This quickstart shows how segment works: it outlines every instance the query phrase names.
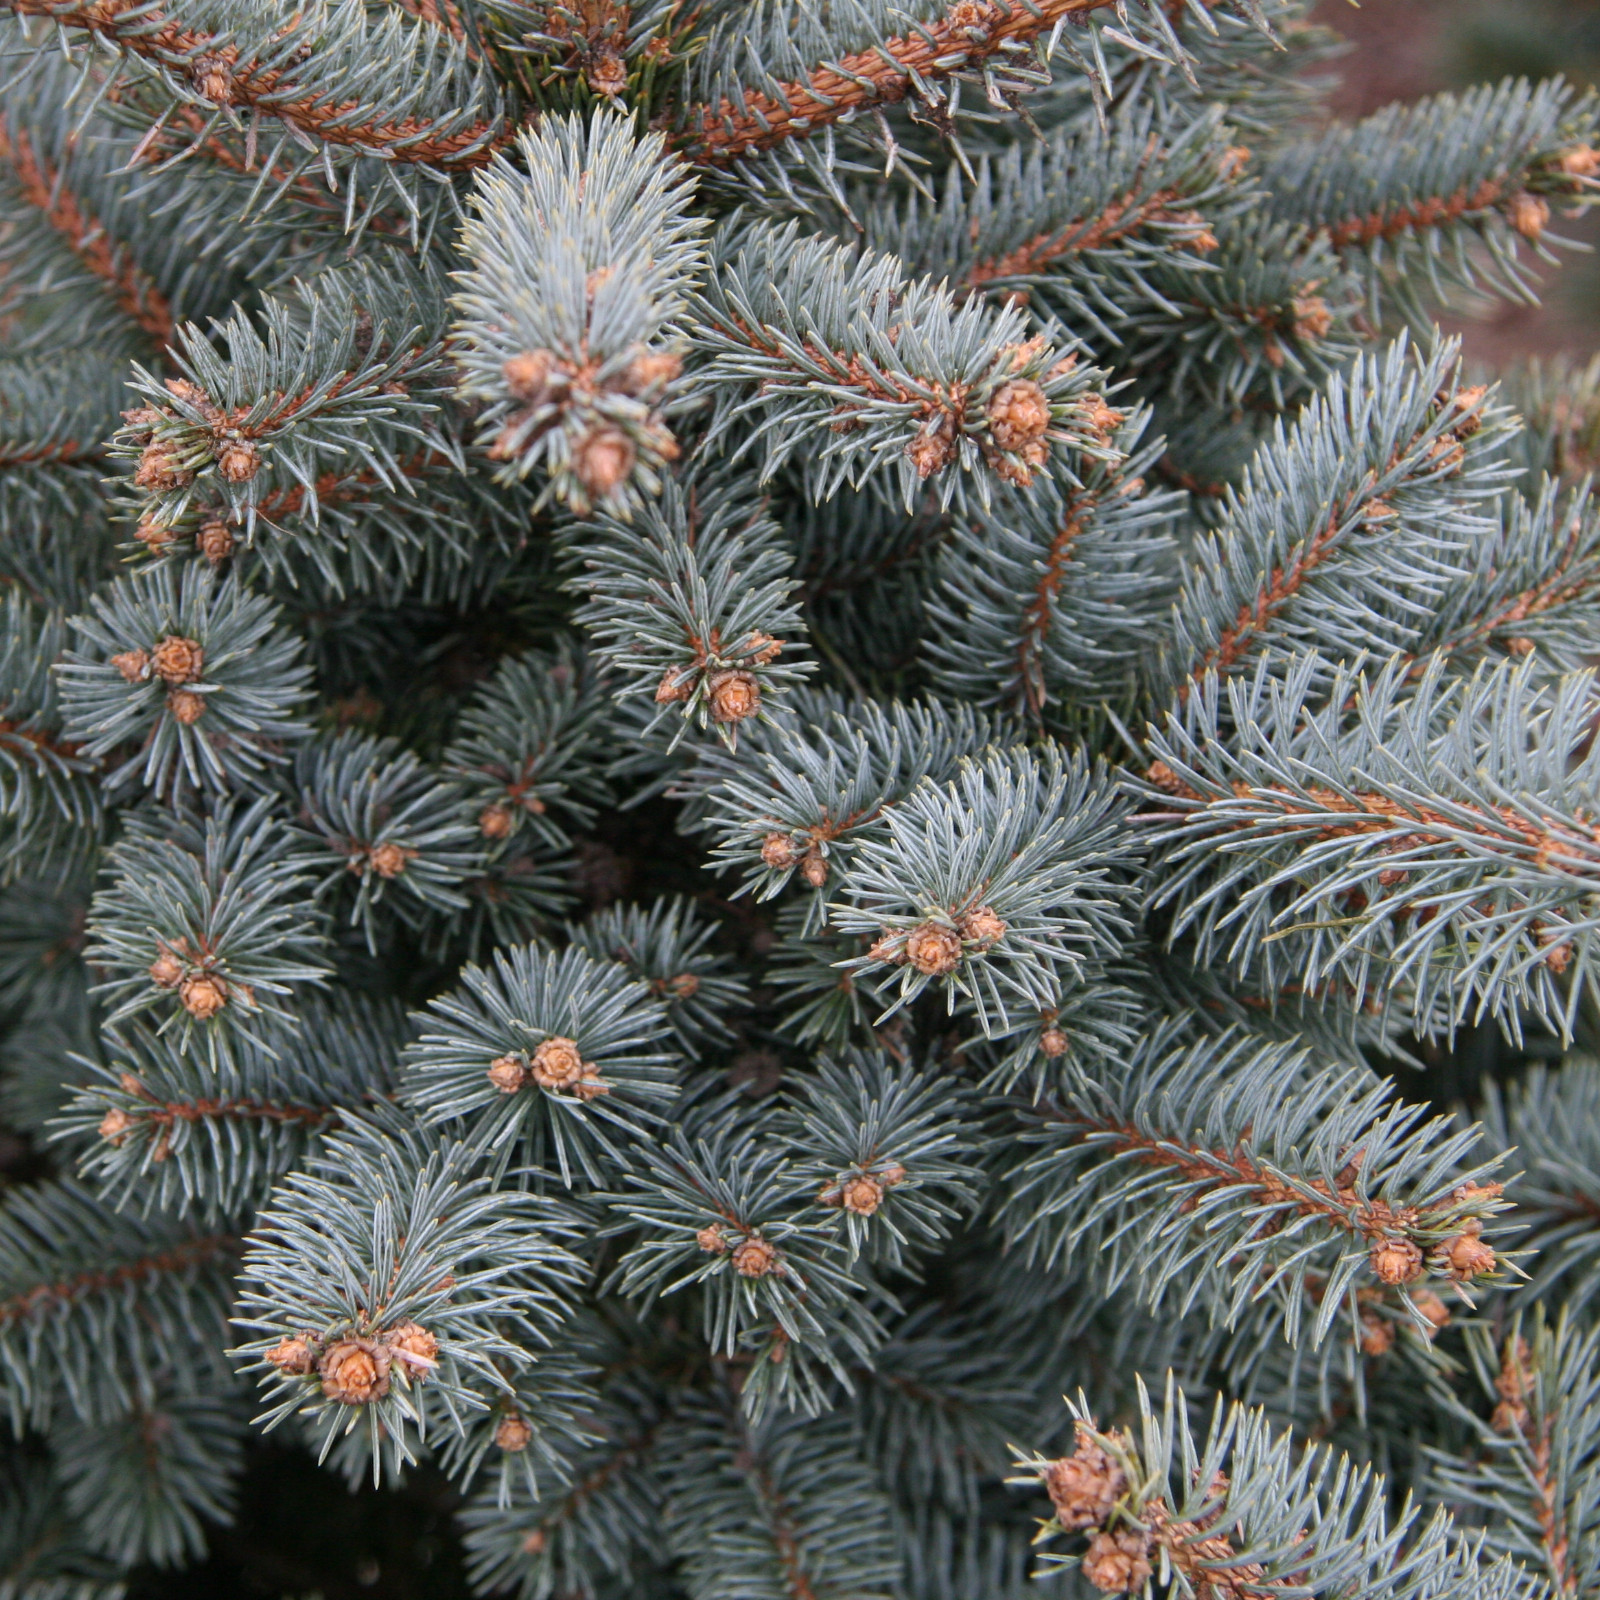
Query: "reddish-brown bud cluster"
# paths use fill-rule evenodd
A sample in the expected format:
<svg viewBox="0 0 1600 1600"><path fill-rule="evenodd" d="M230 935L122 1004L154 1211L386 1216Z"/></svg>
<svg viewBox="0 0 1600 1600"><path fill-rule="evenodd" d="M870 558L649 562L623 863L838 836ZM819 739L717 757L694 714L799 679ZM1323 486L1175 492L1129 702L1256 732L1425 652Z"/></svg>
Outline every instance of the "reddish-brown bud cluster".
<svg viewBox="0 0 1600 1600"><path fill-rule="evenodd" d="M940 923L928 922L915 927L904 938L904 957L919 973L940 977L949 973L959 964L962 954L961 937L957 930Z"/></svg>
<svg viewBox="0 0 1600 1600"><path fill-rule="evenodd" d="M778 1249L769 1242L752 1234L736 1247L732 1254L732 1264L740 1276L753 1279L767 1276L777 1269L780 1259Z"/></svg>
<svg viewBox="0 0 1600 1600"><path fill-rule="evenodd" d="M1044 1486L1050 1497L1058 1523L1065 1532L1081 1531L1104 1524L1127 1485L1125 1474L1083 1423L1077 1426L1077 1444L1073 1455L1052 1462L1043 1475Z"/></svg>

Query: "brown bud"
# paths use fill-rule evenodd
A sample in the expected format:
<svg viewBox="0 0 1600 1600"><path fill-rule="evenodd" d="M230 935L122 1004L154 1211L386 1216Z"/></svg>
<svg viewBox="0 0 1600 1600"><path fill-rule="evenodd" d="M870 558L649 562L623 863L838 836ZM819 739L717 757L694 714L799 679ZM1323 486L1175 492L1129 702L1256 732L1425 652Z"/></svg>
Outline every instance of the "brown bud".
<svg viewBox="0 0 1600 1600"><path fill-rule="evenodd" d="M635 464L637 453L633 441L621 429L603 425L593 429L579 441L573 453L573 470L583 488L596 498L603 498L612 494L626 481Z"/></svg>
<svg viewBox="0 0 1600 1600"><path fill-rule="evenodd" d="M1558 158L1557 164L1560 170L1569 175L1581 177L1593 177L1600 173L1600 154L1587 145L1579 145L1562 152Z"/></svg>
<svg viewBox="0 0 1600 1600"><path fill-rule="evenodd" d="M852 1213L863 1216L872 1216L883 1202L883 1187L878 1181L868 1175L860 1175L843 1184L840 1196L843 1207Z"/></svg>
<svg viewBox="0 0 1600 1600"><path fill-rule="evenodd" d="M882 1184L885 1188L893 1187L904 1181L908 1175L905 1167L898 1163L892 1163L883 1169L879 1176Z"/></svg>
<svg viewBox="0 0 1600 1600"><path fill-rule="evenodd" d="M1326 336L1332 324L1332 316L1326 301L1316 294L1296 295L1293 300L1293 332L1296 338L1309 342L1318 341Z"/></svg>
<svg viewBox="0 0 1600 1600"><path fill-rule="evenodd" d="M1412 1301L1417 1310L1431 1326L1429 1337L1451 1322L1451 1313L1442 1298L1435 1292L1425 1289L1412 1294Z"/></svg>
<svg viewBox="0 0 1600 1600"><path fill-rule="evenodd" d="M1479 1237L1477 1227L1470 1227L1460 1234L1444 1242L1440 1247L1440 1253L1448 1265L1448 1276L1458 1281L1466 1281L1495 1270L1497 1263L1496 1252Z"/></svg>
<svg viewBox="0 0 1600 1600"><path fill-rule="evenodd" d="M232 554L235 542L232 532L226 523L220 519L213 518L204 522L199 530L198 543L200 551L211 564L218 565Z"/></svg>
<svg viewBox="0 0 1600 1600"><path fill-rule="evenodd" d="M937 412L926 419L905 450L920 479L926 479L945 468L956 456L954 421L947 413Z"/></svg>
<svg viewBox="0 0 1600 1600"><path fill-rule="evenodd" d="M907 941L904 935L894 930L888 930L873 943L867 952L869 959L893 965L903 964L908 960L906 948Z"/></svg>
<svg viewBox="0 0 1600 1600"><path fill-rule="evenodd" d="M249 440L231 440L224 444L217 456L218 469L223 478L232 483L242 483L250 481L260 468L260 455L257 446Z"/></svg>
<svg viewBox="0 0 1600 1600"><path fill-rule="evenodd" d="M174 988L181 982L184 975L184 965L169 949L161 947L156 959L148 969L149 977L159 986L165 988Z"/></svg>
<svg viewBox="0 0 1600 1600"><path fill-rule="evenodd" d="M1361 1318L1360 1347L1364 1354L1374 1357L1382 1356L1392 1348L1395 1336L1393 1326L1373 1312L1365 1312Z"/></svg>
<svg viewBox="0 0 1600 1600"><path fill-rule="evenodd" d="M418 853L415 849L403 846L393 841L385 841L372 849L368 856L372 869L383 879L393 879L404 871L408 862L416 857Z"/></svg>
<svg viewBox="0 0 1600 1600"><path fill-rule="evenodd" d="M683 972L667 980L664 990L675 999L686 1000L693 998L700 990L701 980L697 974L690 972Z"/></svg>
<svg viewBox="0 0 1600 1600"><path fill-rule="evenodd" d="M110 658L110 663L126 681L131 683L146 680L150 674L150 654L142 649L137 649L115 655Z"/></svg>
<svg viewBox="0 0 1600 1600"><path fill-rule="evenodd" d="M114 1146L120 1146L125 1135L136 1126L136 1119L120 1108L113 1108L107 1112L99 1124L98 1131L100 1137Z"/></svg>
<svg viewBox="0 0 1600 1600"><path fill-rule="evenodd" d="M1082 1559L1081 1570L1086 1580L1094 1587L1106 1593L1128 1593L1142 1588L1151 1576L1153 1570L1149 1560L1150 1534L1136 1530L1120 1530L1116 1532L1102 1531L1095 1535Z"/></svg>
<svg viewBox="0 0 1600 1600"><path fill-rule="evenodd" d="M191 78L201 96L215 104L223 106L231 105L234 100L234 84L228 61L220 55L201 55L190 63Z"/></svg>
<svg viewBox="0 0 1600 1600"><path fill-rule="evenodd" d="M147 519L140 521L135 530L134 538L153 552L161 551L172 544L175 538L173 530L163 524Z"/></svg>
<svg viewBox="0 0 1600 1600"><path fill-rule="evenodd" d="M1048 398L1040 385L1029 379L1011 379L998 388L989 401L987 412L992 440L1000 450L1022 451L1030 444L1043 438L1052 422Z"/></svg>
<svg viewBox="0 0 1600 1600"><path fill-rule="evenodd" d="M518 1453L526 1449L532 1438L532 1429L523 1418L514 1413L505 1417L497 1427L494 1437L495 1444L503 1451L510 1453Z"/></svg>
<svg viewBox="0 0 1600 1600"><path fill-rule="evenodd" d="M625 385L629 393L638 394L664 387L680 375L682 368L682 358L672 351L646 351L633 359L625 375Z"/></svg>
<svg viewBox="0 0 1600 1600"><path fill-rule="evenodd" d="M963 939L979 943L987 947L997 943L1006 933L1008 926L989 906L980 906L962 918L960 924L960 932Z"/></svg>
<svg viewBox="0 0 1600 1600"><path fill-rule="evenodd" d="M438 1343L436 1336L429 1330L414 1322L408 1321L389 1331L384 1337L384 1341L393 1359L414 1377L422 1379L437 1365Z"/></svg>
<svg viewBox="0 0 1600 1600"><path fill-rule="evenodd" d="M905 939L905 957L917 971L928 975L941 976L953 971L962 958L961 937L956 930L941 924L929 922L912 929Z"/></svg>
<svg viewBox="0 0 1600 1600"><path fill-rule="evenodd" d="M1052 1503L1057 1520L1064 1531L1074 1532L1100 1526L1110 1515L1117 1499L1126 1489L1126 1479L1122 1470L1085 1428L1080 1426L1074 1455L1051 1462L1043 1475L1043 1481Z"/></svg>
<svg viewBox="0 0 1600 1600"><path fill-rule="evenodd" d="M1513 230L1530 242L1538 242L1551 217L1548 203L1540 197L1522 190L1511 197L1507 207L1507 218Z"/></svg>
<svg viewBox="0 0 1600 1600"><path fill-rule="evenodd" d="M609 98L618 97L626 87L627 71L623 56L613 45L600 45L590 52L583 68L585 82L593 93Z"/></svg>
<svg viewBox="0 0 1600 1600"><path fill-rule="evenodd" d="M548 1091L572 1087L582 1080L584 1067L578 1047L572 1039L560 1036L551 1036L539 1045L531 1059L531 1075L539 1086Z"/></svg>
<svg viewBox="0 0 1600 1600"><path fill-rule="evenodd" d="M493 1061L486 1074L489 1080L501 1093L508 1094L517 1092L527 1080L527 1069L517 1055L507 1054Z"/></svg>
<svg viewBox="0 0 1600 1600"><path fill-rule="evenodd" d="M738 723L758 712L761 702L760 684L751 673L736 668L712 673L707 681L709 703L714 720L723 723Z"/></svg>
<svg viewBox="0 0 1600 1600"><path fill-rule="evenodd" d="M598 1069L591 1063L584 1063L580 1081L573 1085L573 1091L579 1099L586 1102L610 1093L610 1087L601 1081Z"/></svg>
<svg viewBox="0 0 1600 1600"><path fill-rule="evenodd" d="M1066 1053L1070 1042L1064 1031L1058 1027L1053 1026L1040 1033L1039 1048L1045 1056L1052 1059L1057 1058Z"/></svg>
<svg viewBox="0 0 1600 1600"><path fill-rule="evenodd" d="M198 642L184 637L169 635L159 643L151 654L150 663L153 672L165 682L174 686L198 680L202 674L204 662L204 649Z"/></svg>
<svg viewBox="0 0 1600 1600"><path fill-rule="evenodd" d="M767 665L781 654L785 642L757 630L750 635L746 643L746 651L751 662L756 665Z"/></svg>
<svg viewBox="0 0 1600 1600"><path fill-rule="evenodd" d="M483 809L478 818L479 831L488 839L503 839L511 833L515 819L511 808L503 804L491 804Z"/></svg>
<svg viewBox="0 0 1600 1600"><path fill-rule="evenodd" d="M1396 1285L1410 1282L1421 1276L1424 1270L1423 1253L1413 1241L1403 1238L1383 1237L1374 1242L1370 1254L1370 1263L1374 1272L1382 1282Z"/></svg>
<svg viewBox="0 0 1600 1600"><path fill-rule="evenodd" d="M264 1359L283 1373L293 1376L304 1376L310 1373L313 1363L313 1350L305 1338L285 1337L271 1350L267 1352Z"/></svg>
<svg viewBox="0 0 1600 1600"><path fill-rule="evenodd" d="M1110 407L1101 395L1091 394L1083 397L1079 403L1081 417L1085 427L1098 438L1102 444L1109 442L1110 436L1125 422L1125 413Z"/></svg>
<svg viewBox="0 0 1600 1600"><path fill-rule="evenodd" d="M827 860L818 852L814 850L806 854L801 863L801 875L812 888L820 888L824 886L829 876L829 868Z"/></svg>
<svg viewBox="0 0 1600 1600"><path fill-rule="evenodd" d="M227 1002L227 989L222 980L210 974L199 973L183 981L179 989L180 1000L187 1011L199 1020L207 1020L221 1011Z"/></svg>
<svg viewBox="0 0 1600 1600"><path fill-rule="evenodd" d="M538 1555L546 1548L547 1537L543 1529L535 1529L528 1533L521 1542L521 1548L524 1553L530 1555Z"/></svg>
<svg viewBox="0 0 1600 1600"><path fill-rule="evenodd" d="M663 674L654 696L656 703L661 704L680 702L688 700L692 694L693 678L692 668L668 667Z"/></svg>
<svg viewBox="0 0 1600 1600"><path fill-rule="evenodd" d="M319 1364L323 1394L328 1398L347 1405L363 1404L386 1395L389 1387L390 1355L381 1343L346 1337L336 1342L325 1351Z"/></svg>
<svg viewBox="0 0 1600 1600"><path fill-rule="evenodd" d="M726 1252L728 1248L727 1240L720 1226L711 1225L698 1231L695 1236L697 1245L701 1251L713 1254L721 1254Z"/></svg>
<svg viewBox="0 0 1600 1600"><path fill-rule="evenodd" d="M779 1257L776 1247L757 1236L747 1237L732 1253L732 1262L735 1269L740 1275L749 1278L759 1278L770 1274L777 1265Z"/></svg>
<svg viewBox="0 0 1600 1600"><path fill-rule="evenodd" d="M794 867L800 859L789 836L780 832L770 832L763 838L760 854L762 862L771 869L784 870Z"/></svg>
<svg viewBox="0 0 1600 1600"><path fill-rule="evenodd" d="M192 480L193 472L178 467L175 453L165 442L153 441L143 449L135 476L135 484L140 488L163 491L181 487Z"/></svg>
<svg viewBox="0 0 1600 1600"><path fill-rule="evenodd" d="M195 724L206 711L206 697L189 690L174 690L169 693L166 700L167 707L179 723L189 727Z"/></svg>
<svg viewBox="0 0 1600 1600"><path fill-rule="evenodd" d="M1252 160L1252 152L1250 148L1241 144L1229 147L1224 152L1218 166L1219 176L1225 179L1234 177Z"/></svg>
<svg viewBox="0 0 1600 1600"><path fill-rule="evenodd" d="M548 352L540 350L521 353L510 358L503 364L502 373L508 386L516 397L525 402L536 402L542 397L550 379L552 368L552 358Z"/></svg>

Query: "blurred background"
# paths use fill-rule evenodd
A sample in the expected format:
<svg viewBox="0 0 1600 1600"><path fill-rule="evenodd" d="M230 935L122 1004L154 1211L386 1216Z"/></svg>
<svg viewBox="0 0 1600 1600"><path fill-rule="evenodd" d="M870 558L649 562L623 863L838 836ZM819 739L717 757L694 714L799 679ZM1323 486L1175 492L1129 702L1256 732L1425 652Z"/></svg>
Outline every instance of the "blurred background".
<svg viewBox="0 0 1600 1600"><path fill-rule="evenodd" d="M1397 99L1412 100L1442 89L1456 89L1518 73L1535 79L1559 74L1582 85L1600 81L1600 0L1364 0L1359 7L1346 0L1321 0L1313 16L1345 37L1350 49L1330 67L1340 80L1331 105L1340 117L1361 117ZM1600 212L1579 220L1559 219L1553 231L1589 245L1590 253L1566 255L1562 268L1548 271L1540 307L1501 306L1486 320L1450 325L1463 336L1468 354L1497 366L1524 356L1566 354L1578 361L1600 351Z"/></svg>

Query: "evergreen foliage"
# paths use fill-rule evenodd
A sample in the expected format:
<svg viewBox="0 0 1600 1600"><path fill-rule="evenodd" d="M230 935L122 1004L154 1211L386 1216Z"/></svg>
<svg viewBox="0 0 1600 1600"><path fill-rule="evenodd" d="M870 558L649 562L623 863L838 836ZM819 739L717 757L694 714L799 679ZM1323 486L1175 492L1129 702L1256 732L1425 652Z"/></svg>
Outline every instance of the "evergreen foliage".
<svg viewBox="0 0 1600 1600"><path fill-rule="evenodd" d="M1600 99L1559 81L1507 81L1329 122L1308 0L639 0L7 0L0 141L0 1600L105 1600L197 1559L243 1509L251 1462L299 1460L318 1493L447 1484L472 1592L534 1600L990 1600L1128 1593L1210 1600L1578 1600L1600 1596L1600 865L1599 365L1471 372L1435 320L1532 293L1600 186Z"/></svg>

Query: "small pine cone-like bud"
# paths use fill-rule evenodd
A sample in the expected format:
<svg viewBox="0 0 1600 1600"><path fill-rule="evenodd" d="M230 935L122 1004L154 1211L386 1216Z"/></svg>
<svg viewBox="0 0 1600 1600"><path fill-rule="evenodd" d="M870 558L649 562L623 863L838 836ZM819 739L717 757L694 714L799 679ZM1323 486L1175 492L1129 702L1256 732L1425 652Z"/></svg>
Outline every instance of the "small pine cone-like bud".
<svg viewBox="0 0 1600 1600"><path fill-rule="evenodd" d="M961 919L959 930L963 939L990 946L998 942L1007 932L1008 924L988 906L980 906Z"/></svg>
<svg viewBox="0 0 1600 1600"><path fill-rule="evenodd" d="M218 55L203 55L190 62L191 77L199 93L207 100L221 106L231 105L235 98L233 77L226 59Z"/></svg>
<svg viewBox="0 0 1600 1600"><path fill-rule="evenodd" d="M646 351L633 359L624 376L624 386L628 392L635 395L663 388L682 373L682 359L673 351Z"/></svg>
<svg viewBox="0 0 1600 1600"><path fill-rule="evenodd" d="M690 670L678 667L667 667L654 694L656 704L676 703L688 700L692 693L693 675Z"/></svg>
<svg viewBox="0 0 1600 1600"><path fill-rule="evenodd" d="M1120 1530L1114 1533L1105 1531L1096 1534L1082 1560L1081 1571L1091 1585L1105 1593L1129 1593L1142 1588L1153 1573L1149 1559L1150 1535L1136 1530Z"/></svg>
<svg viewBox="0 0 1600 1600"><path fill-rule="evenodd" d="M945 412L937 412L926 420L906 448L906 454L912 463L920 478L925 480L949 465L956 455L954 420Z"/></svg>
<svg viewBox="0 0 1600 1600"><path fill-rule="evenodd" d="M153 440L142 452L134 481L139 488L164 491L181 487L192 480L193 473L178 466L176 455L167 444Z"/></svg>
<svg viewBox="0 0 1600 1600"><path fill-rule="evenodd" d="M987 412L992 440L1000 450L1021 451L1045 435L1051 424L1051 413L1048 398L1040 385L1030 379L1012 379L1002 385L990 399Z"/></svg>
<svg viewBox="0 0 1600 1600"><path fill-rule="evenodd" d="M698 1231L695 1236L697 1245L701 1251L712 1254L724 1254L728 1248L727 1239L719 1225L711 1225Z"/></svg>
<svg viewBox="0 0 1600 1600"><path fill-rule="evenodd" d="M591 1063L585 1063L580 1081L573 1085L573 1091L580 1100L587 1102L610 1093L610 1087L601 1080L599 1070Z"/></svg>
<svg viewBox="0 0 1600 1600"><path fill-rule="evenodd" d="M614 46L602 45L590 52L583 69L585 82L593 93L610 98L618 97L626 87L627 71L623 56Z"/></svg>
<svg viewBox="0 0 1600 1600"><path fill-rule="evenodd" d="M1360 1346L1364 1354L1377 1358L1389 1352L1394 1343L1395 1335L1393 1326L1373 1312L1366 1312L1361 1318Z"/></svg>
<svg viewBox="0 0 1600 1600"><path fill-rule="evenodd" d="M1411 1299L1417 1310L1431 1326L1428 1334L1430 1338L1451 1321L1451 1312L1441 1297L1431 1290L1422 1290L1412 1294Z"/></svg>
<svg viewBox="0 0 1600 1600"><path fill-rule="evenodd" d="M271 1350L267 1352L264 1359L281 1372L293 1376L306 1376L312 1371L314 1355L311 1345L304 1339L286 1336Z"/></svg>
<svg viewBox="0 0 1600 1600"><path fill-rule="evenodd" d="M517 354L503 363L502 374L513 395L524 402L535 403L543 397L551 376L553 359L548 351L540 350Z"/></svg>
<svg viewBox="0 0 1600 1600"><path fill-rule="evenodd" d="M1449 1277L1458 1281L1466 1281L1495 1270L1497 1263L1496 1252L1479 1237L1477 1228L1471 1225L1467 1230L1443 1243L1438 1251L1447 1264Z"/></svg>
<svg viewBox="0 0 1600 1600"><path fill-rule="evenodd" d="M200 551L212 565L218 565L232 554L235 542L232 531L222 519L210 519L203 523L199 531L198 544Z"/></svg>
<svg viewBox="0 0 1600 1600"><path fill-rule="evenodd" d="M746 644L746 650L750 661L756 665L768 665L780 655L785 642L759 631L751 634Z"/></svg>
<svg viewBox="0 0 1600 1600"><path fill-rule="evenodd" d="M819 852L807 852L801 863L801 874L807 884L814 888L821 888L826 884L829 874L829 866L825 858Z"/></svg>
<svg viewBox="0 0 1600 1600"><path fill-rule="evenodd" d="M1060 1027L1051 1026L1040 1033L1039 1048L1047 1058L1055 1059L1066 1053L1070 1043L1066 1034Z"/></svg>
<svg viewBox="0 0 1600 1600"><path fill-rule="evenodd" d="M227 1002L227 989L222 980L210 974L201 973L186 979L179 988L179 997L185 1009L193 1016L202 1021L211 1018L223 1009Z"/></svg>
<svg viewBox="0 0 1600 1600"><path fill-rule="evenodd" d="M961 960L962 951L960 934L955 930L941 924L929 922L912 929L905 939L905 957L917 971L927 975L942 976L954 970Z"/></svg>
<svg viewBox="0 0 1600 1600"><path fill-rule="evenodd" d="M1218 166L1219 177L1226 179L1237 176L1252 159L1252 152L1250 148L1241 144L1228 147L1224 152Z"/></svg>
<svg viewBox="0 0 1600 1600"><path fill-rule="evenodd" d="M498 840L506 837L511 833L515 819L511 808L503 804L491 804L483 809L478 818L479 831L487 838Z"/></svg>
<svg viewBox="0 0 1600 1600"><path fill-rule="evenodd" d="M150 657L150 664L154 673L167 683L174 686L198 680L202 675L204 663L204 649L196 640L170 635L156 646Z"/></svg>
<svg viewBox="0 0 1600 1600"><path fill-rule="evenodd" d="M635 445L626 433L615 427L601 426L593 429L579 440L572 457L574 473L585 490L597 499L607 497L620 488L634 468L637 456Z"/></svg>
<svg viewBox="0 0 1600 1600"><path fill-rule="evenodd" d="M533 1054L531 1061L531 1076L542 1089L553 1090L572 1087L582 1081L584 1067L578 1047L572 1039L560 1036L552 1036L541 1043Z"/></svg>
<svg viewBox="0 0 1600 1600"><path fill-rule="evenodd" d="M1296 295L1293 300L1293 332L1296 338L1309 343L1323 339L1331 328L1332 314L1325 300L1319 294Z"/></svg>
<svg viewBox="0 0 1600 1600"><path fill-rule="evenodd" d="M174 690L168 694L166 701L168 709L179 723L185 726L193 726L204 713L206 708L206 697L189 690Z"/></svg>
<svg viewBox="0 0 1600 1600"><path fill-rule="evenodd" d="M415 849L403 846L393 841L387 841L378 845L369 852L369 860L373 870L383 879L394 879L404 871L409 861L415 858L418 853Z"/></svg>
<svg viewBox="0 0 1600 1600"><path fill-rule="evenodd" d="M114 1146L120 1146L127 1133L133 1129L137 1120L120 1108L114 1108L107 1112L99 1125L98 1132L101 1138Z"/></svg>
<svg viewBox="0 0 1600 1600"><path fill-rule="evenodd" d="M532 1438L532 1430L526 1420L514 1413L505 1417L497 1427L494 1437L495 1444L503 1451L509 1453L519 1453L526 1449Z"/></svg>
<svg viewBox="0 0 1600 1600"><path fill-rule="evenodd" d="M320 1367L323 1394L328 1398L347 1405L359 1405L385 1396L389 1388L390 1355L381 1343L346 1337L334 1343L323 1354Z"/></svg>
<svg viewBox="0 0 1600 1600"><path fill-rule="evenodd" d="M701 984L700 976L691 972L684 972L674 976L666 981L665 992L673 998L680 1000L692 999L699 991Z"/></svg>
<svg viewBox="0 0 1600 1600"><path fill-rule="evenodd" d="M1580 145L1561 152L1557 164L1560 170L1569 175L1581 177L1594 177L1600 174L1600 153L1586 145Z"/></svg>
<svg viewBox="0 0 1600 1600"><path fill-rule="evenodd" d="M780 832L771 832L763 838L760 854L762 862L771 869L786 870L795 866L800 858L789 836Z"/></svg>
<svg viewBox="0 0 1600 1600"><path fill-rule="evenodd" d="M135 530L134 538L153 553L166 549L174 542L176 535L172 529L161 523L146 519L140 521Z"/></svg>
<svg viewBox="0 0 1600 1600"><path fill-rule="evenodd" d="M1550 209L1548 203L1538 196L1522 191L1512 196L1507 206L1507 218L1514 231L1531 242L1538 242L1550 219Z"/></svg>
<svg viewBox="0 0 1600 1600"><path fill-rule="evenodd" d="M224 444L217 456L218 470L223 478L232 483L244 483L254 478L260 467L260 454L256 445L248 440L231 440Z"/></svg>
<svg viewBox="0 0 1600 1600"><path fill-rule="evenodd" d="M843 1185L840 1196L841 1203L846 1210L863 1217L873 1215L883 1202L883 1186L871 1176L862 1175L848 1181Z"/></svg>
<svg viewBox="0 0 1600 1600"><path fill-rule="evenodd" d="M750 673L736 668L713 673L707 680L708 697L713 719L722 723L736 723L747 719L758 711L761 703L761 693L758 680Z"/></svg>
<svg viewBox="0 0 1600 1600"><path fill-rule="evenodd" d="M1424 1272L1424 1260L1420 1248L1409 1239L1388 1237L1382 1237L1373 1244L1370 1254L1370 1263L1374 1272L1382 1282L1396 1285L1412 1282Z"/></svg>
<svg viewBox="0 0 1600 1600"><path fill-rule="evenodd" d="M1102 395L1094 394L1084 397L1080 403L1082 419L1086 428L1097 436L1102 444L1109 442L1110 437L1124 423L1126 414L1107 405Z"/></svg>
<svg viewBox="0 0 1600 1600"><path fill-rule="evenodd" d="M487 1070L487 1078L502 1094L516 1093L524 1084L528 1076L526 1068L518 1056L509 1054L496 1059Z"/></svg>
<svg viewBox="0 0 1600 1600"><path fill-rule="evenodd" d="M524 1553L530 1555L537 1555L543 1552L547 1543L547 1537L543 1529L535 1529L525 1536L521 1543L521 1548Z"/></svg>
<svg viewBox="0 0 1600 1600"><path fill-rule="evenodd" d="M436 1336L429 1330L414 1322L406 1322L389 1331L383 1338L393 1360L399 1363L414 1377L423 1378L437 1365L438 1343Z"/></svg>
<svg viewBox="0 0 1600 1600"><path fill-rule="evenodd" d="M1044 1485L1050 1497L1058 1522L1065 1531L1078 1531L1103 1525L1126 1486L1125 1475L1099 1443L1080 1426L1075 1454L1050 1463L1043 1476Z"/></svg>
<svg viewBox="0 0 1600 1600"><path fill-rule="evenodd" d="M172 951L162 947L157 957L148 970L149 976L161 988L175 988L182 981L184 974L184 965Z"/></svg>
<svg viewBox="0 0 1600 1600"><path fill-rule="evenodd" d="M110 663L128 683L142 682L150 676L151 659L148 652L141 648L115 655L110 658Z"/></svg>
<svg viewBox="0 0 1600 1600"><path fill-rule="evenodd" d="M778 1252L775 1246L757 1236L752 1236L743 1241L732 1253L732 1262L735 1269L742 1277L759 1278L769 1275L776 1267L778 1260Z"/></svg>
<svg viewBox="0 0 1600 1600"><path fill-rule="evenodd" d="M898 1163L892 1163L880 1171L879 1179L885 1188L891 1188L904 1181L908 1175L905 1167Z"/></svg>
<svg viewBox="0 0 1600 1600"><path fill-rule="evenodd" d="M867 952L869 959L893 965L901 965L907 961L906 940L898 931L888 930L878 940L873 943Z"/></svg>

